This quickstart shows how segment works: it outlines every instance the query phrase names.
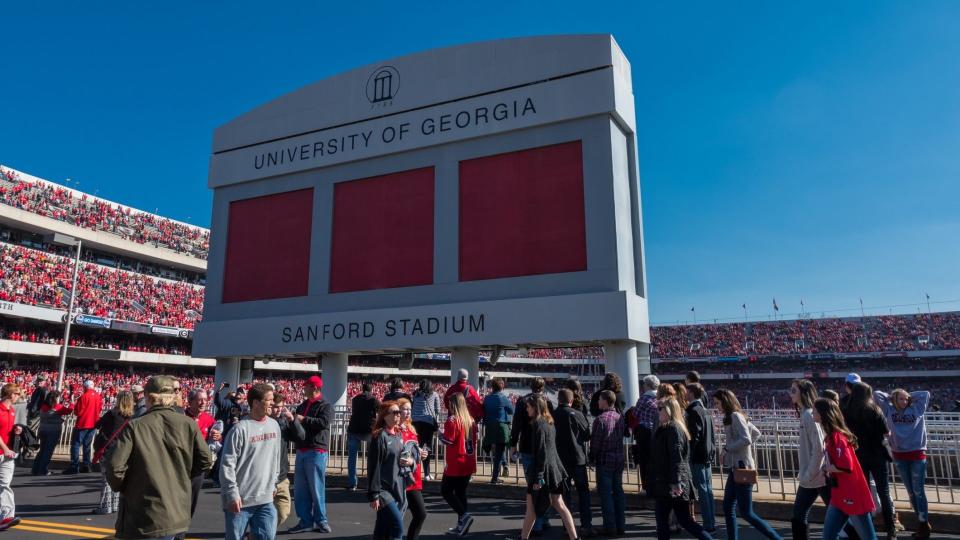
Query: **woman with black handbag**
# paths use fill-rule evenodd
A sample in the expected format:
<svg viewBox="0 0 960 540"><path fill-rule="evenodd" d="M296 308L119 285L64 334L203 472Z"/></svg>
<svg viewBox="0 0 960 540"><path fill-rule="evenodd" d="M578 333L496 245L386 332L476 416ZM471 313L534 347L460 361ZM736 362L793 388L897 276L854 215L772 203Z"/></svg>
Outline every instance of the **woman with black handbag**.
<svg viewBox="0 0 960 540"><path fill-rule="evenodd" d="M700 540L712 540L711 536L690 515L690 502L695 499L691 473L689 463L689 434L684 421L684 412L679 403L672 397L658 401L659 426L655 432L651 448L652 482L651 492L655 499L655 509L657 533L658 540L669 540L671 534L670 517L672 511L675 515L678 523L692 535Z"/></svg>
<svg viewBox="0 0 960 540"><path fill-rule="evenodd" d="M852 524L861 540L876 540L876 534L872 520L872 512L876 509L871 492L856 455L857 439L847 427L837 403L820 397L815 403L814 418L822 427L825 434L825 445L827 484L831 489L831 501L825 518L822 539L827 540L836 540L848 521Z"/></svg>
<svg viewBox="0 0 960 540"><path fill-rule="evenodd" d="M723 468L727 473L723 503L727 533L726 540L738 540L737 514L738 506L741 516L764 536L772 540L783 540L779 534L753 511L752 504L753 487L756 482L756 465L753 455L753 444L759 438L760 432L745 416L735 395L730 390L722 389L713 394L715 406L722 411L725 440L720 457Z"/></svg>

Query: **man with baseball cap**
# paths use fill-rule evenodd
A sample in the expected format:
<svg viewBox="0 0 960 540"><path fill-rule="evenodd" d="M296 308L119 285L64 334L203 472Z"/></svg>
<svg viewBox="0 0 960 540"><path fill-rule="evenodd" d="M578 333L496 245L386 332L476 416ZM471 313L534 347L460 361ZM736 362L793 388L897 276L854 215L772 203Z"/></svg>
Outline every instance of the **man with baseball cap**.
<svg viewBox="0 0 960 540"><path fill-rule="evenodd" d="M176 399L174 379L166 376L155 376L148 380L144 388L147 398L148 410L142 417L133 419L117 438L113 447L106 453L105 474L112 489L122 494L116 529L116 537L122 539L140 539L169 538L188 531L191 519L191 479L210 468L213 459L195 421L175 409Z"/></svg>
<svg viewBox="0 0 960 540"><path fill-rule="evenodd" d="M844 393L840 400L841 411L846 408L850 399L854 386L862 382L860 375L856 373L848 373L845 378L844 387Z"/></svg>
<svg viewBox="0 0 960 540"><path fill-rule="evenodd" d="M293 421L301 425L305 436L296 445L294 501L299 523L288 532L297 533L312 530L316 532L327 533L331 532L326 513L325 502L325 477L328 458L328 448L330 437L330 427L334 419L334 407L322 398L321 391L323 383L319 376L315 375L305 380L304 393L307 399L297 407Z"/></svg>
<svg viewBox="0 0 960 540"><path fill-rule="evenodd" d="M91 468L92 446L95 435L95 425L101 416L103 400L101 395L96 391L92 380L85 380L84 385L84 391L74 409L76 421L72 436L71 453L71 465L63 474L89 473ZM83 452L83 464L80 466L80 457L81 447Z"/></svg>

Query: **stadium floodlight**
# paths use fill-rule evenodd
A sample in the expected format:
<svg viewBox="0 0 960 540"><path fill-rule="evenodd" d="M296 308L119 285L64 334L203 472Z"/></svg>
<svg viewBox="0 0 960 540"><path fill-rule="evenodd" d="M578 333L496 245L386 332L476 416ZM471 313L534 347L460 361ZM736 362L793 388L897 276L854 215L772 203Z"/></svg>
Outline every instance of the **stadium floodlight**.
<svg viewBox="0 0 960 540"><path fill-rule="evenodd" d="M65 374L65 367L74 307L76 297L75 290L76 292L80 256L82 244L81 239L59 233L44 235L44 241L48 243L72 247L76 245L76 251L74 261L72 284L69 292L68 309L65 318L64 337L60 352L60 359L56 386L56 390L61 391Z"/></svg>

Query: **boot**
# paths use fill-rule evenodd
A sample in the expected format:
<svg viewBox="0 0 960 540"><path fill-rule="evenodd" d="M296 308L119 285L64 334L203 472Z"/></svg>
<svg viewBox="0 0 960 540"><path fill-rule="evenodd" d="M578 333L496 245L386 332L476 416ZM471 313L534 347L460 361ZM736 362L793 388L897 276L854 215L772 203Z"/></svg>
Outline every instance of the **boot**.
<svg viewBox="0 0 960 540"><path fill-rule="evenodd" d="M794 540L808 540L808 524L796 520L792 520L791 523L792 532L792 536Z"/></svg>
<svg viewBox="0 0 960 540"><path fill-rule="evenodd" d="M929 539L931 535L932 530L929 521L922 521L918 522L918 526L917 530L914 534L913 537L917 539Z"/></svg>

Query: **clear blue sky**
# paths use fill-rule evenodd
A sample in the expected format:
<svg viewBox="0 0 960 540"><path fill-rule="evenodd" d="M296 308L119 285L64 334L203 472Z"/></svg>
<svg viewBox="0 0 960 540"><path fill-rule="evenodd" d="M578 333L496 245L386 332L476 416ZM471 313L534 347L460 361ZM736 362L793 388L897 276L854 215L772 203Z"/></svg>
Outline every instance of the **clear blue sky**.
<svg viewBox="0 0 960 540"><path fill-rule="evenodd" d="M651 313L653 322L688 320L695 305L698 321L742 316L741 303L748 304L750 318L769 317L775 296L784 315L799 312L801 298L812 313L859 307L859 298L876 312L915 312L927 291L939 309L959 309L960 272L960 2L722 3L606 2L365 2L100 2L5 3L0 9L0 162L57 182L71 177L81 189L123 203L207 227L212 196L205 186L212 129L237 115L286 92L353 67L420 50L472 41L537 34L606 32L613 33L633 65Z"/></svg>

